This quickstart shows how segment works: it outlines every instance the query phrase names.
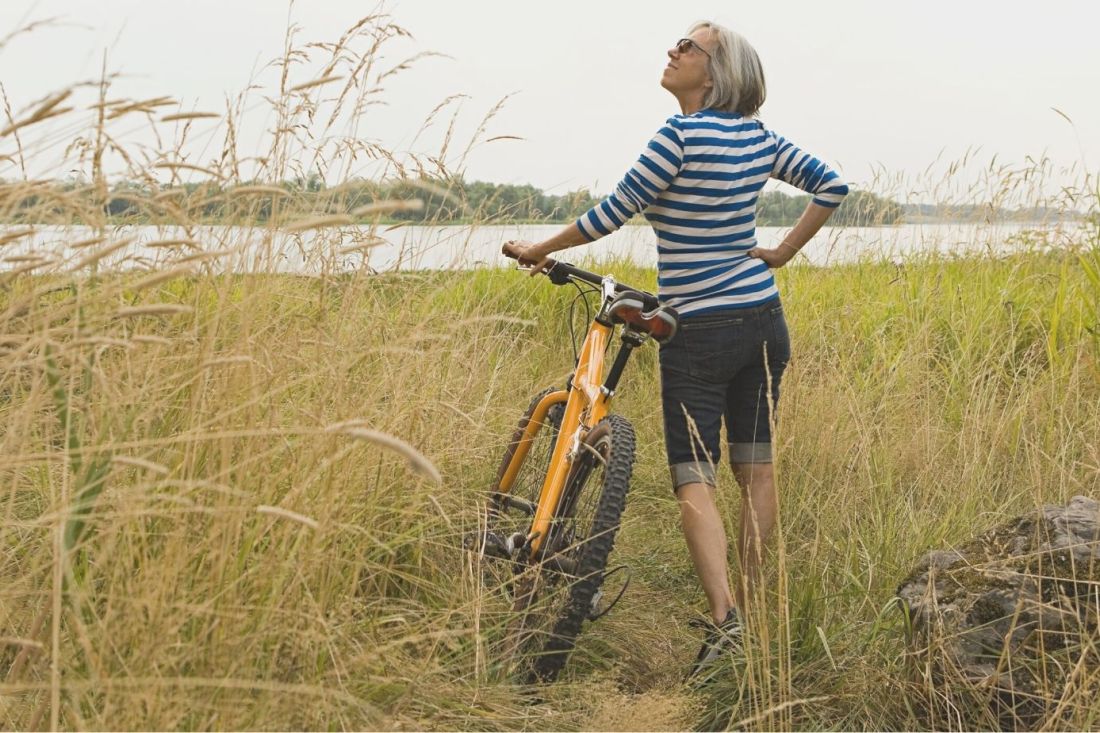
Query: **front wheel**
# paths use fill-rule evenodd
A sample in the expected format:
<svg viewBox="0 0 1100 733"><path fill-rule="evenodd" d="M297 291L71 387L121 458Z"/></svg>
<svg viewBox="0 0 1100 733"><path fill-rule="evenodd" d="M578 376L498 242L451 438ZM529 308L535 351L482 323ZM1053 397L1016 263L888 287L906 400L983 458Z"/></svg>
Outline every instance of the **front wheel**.
<svg viewBox="0 0 1100 733"><path fill-rule="evenodd" d="M621 519L630 482L635 450L634 429L625 418L613 414L597 424L585 438L565 485L541 561L524 571L518 584L515 608L520 614L522 634L521 648L534 655L528 666L528 681L550 682L557 677L574 645L583 623L591 614Z"/></svg>

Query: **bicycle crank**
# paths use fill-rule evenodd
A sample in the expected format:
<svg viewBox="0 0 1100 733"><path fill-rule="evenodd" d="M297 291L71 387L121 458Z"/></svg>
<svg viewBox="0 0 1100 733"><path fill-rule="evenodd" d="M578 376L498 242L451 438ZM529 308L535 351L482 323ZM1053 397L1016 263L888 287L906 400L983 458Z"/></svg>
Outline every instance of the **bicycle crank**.
<svg viewBox="0 0 1100 733"><path fill-rule="evenodd" d="M482 556L515 561L522 550L527 547L540 535L537 531L528 535L518 532L505 536L487 529L484 533L471 533L466 535L463 540L464 549L478 551Z"/></svg>
<svg viewBox="0 0 1100 733"><path fill-rule="evenodd" d="M470 533L463 540L464 549L477 551L484 556L507 560L513 560L516 555L527 543L527 537L522 533L514 533L508 536L504 536L491 531L487 531L483 533Z"/></svg>
<svg viewBox="0 0 1100 733"><path fill-rule="evenodd" d="M587 616L589 621L595 621L607 614L611 609L615 607L622 598L626 591L631 579L631 571L629 566L625 565L620 565L605 573L603 583L592 599ZM599 608L604 596L603 588L606 587L608 578L621 571L625 571L625 578L621 587L612 601L604 608Z"/></svg>

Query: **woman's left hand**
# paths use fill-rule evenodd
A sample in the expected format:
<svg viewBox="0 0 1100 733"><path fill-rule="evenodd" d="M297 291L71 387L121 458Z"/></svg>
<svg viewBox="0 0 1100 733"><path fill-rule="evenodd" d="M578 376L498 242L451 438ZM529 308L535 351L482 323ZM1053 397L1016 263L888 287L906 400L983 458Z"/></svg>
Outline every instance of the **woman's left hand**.
<svg viewBox="0 0 1100 733"><path fill-rule="evenodd" d="M770 268L777 269L785 265L793 257L793 252L786 247L782 246L772 249L756 247L748 251L747 255L750 257L763 260Z"/></svg>
<svg viewBox="0 0 1100 733"><path fill-rule="evenodd" d="M515 257L521 265L527 265L531 267L529 275L533 276L548 270L551 263L549 255L551 252L541 245L519 240L507 241L503 246L502 252L507 255Z"/></svg>

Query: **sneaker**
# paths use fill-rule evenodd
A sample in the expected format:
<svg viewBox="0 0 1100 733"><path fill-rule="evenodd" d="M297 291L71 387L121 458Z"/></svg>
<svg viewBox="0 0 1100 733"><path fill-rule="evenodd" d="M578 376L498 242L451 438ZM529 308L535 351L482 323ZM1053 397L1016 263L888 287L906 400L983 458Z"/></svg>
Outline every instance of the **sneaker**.
<svg viewBox="0 0 1100 733"><path fill-rule="evenodd" d="M702 646L688 675L689 679L696 678L709 668L713 666L724 652L740 648L743 635L743 625L740 615L735 608L731 608L721 624L715 624L711 619L690 621L688 625L705 628L705 634Z"/></svg>

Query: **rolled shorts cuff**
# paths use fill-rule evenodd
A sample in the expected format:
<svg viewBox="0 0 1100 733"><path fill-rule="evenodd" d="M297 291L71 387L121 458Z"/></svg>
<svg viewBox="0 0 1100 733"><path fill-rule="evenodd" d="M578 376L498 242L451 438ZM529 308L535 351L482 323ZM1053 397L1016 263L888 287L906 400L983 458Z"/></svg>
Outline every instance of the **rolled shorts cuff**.
<svg viewBox="0 0 1100 733"><path fill-rule="evenodd" d="M731 463L773 463L772 443L754 442L752 443L729 443L729 459Z"/></svg>
<svg viewBox="0 0 1100 733"><path fill-rule="evenodd" d="M674 491L689 483L704 483L713 487L717 486L714 467L708 463L691 461L669 465Z"/></svg>

